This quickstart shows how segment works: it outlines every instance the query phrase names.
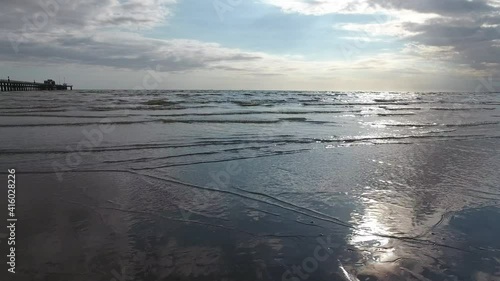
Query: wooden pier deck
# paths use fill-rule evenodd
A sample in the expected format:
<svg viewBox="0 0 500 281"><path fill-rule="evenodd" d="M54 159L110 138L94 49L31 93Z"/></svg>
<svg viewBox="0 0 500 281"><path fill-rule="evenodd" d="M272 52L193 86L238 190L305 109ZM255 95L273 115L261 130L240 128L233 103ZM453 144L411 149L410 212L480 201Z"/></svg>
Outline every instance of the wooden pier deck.
<svg viewBox="0 0 500 281"><path fill-rule="evenodd" d="M64 90L73 89L72 85L63 84L47 83L47 81L51 81L53 80L48 80L43 83L30 82L22 81L0 79L0 92L13 91L33 91L56 90Z"/></svg>

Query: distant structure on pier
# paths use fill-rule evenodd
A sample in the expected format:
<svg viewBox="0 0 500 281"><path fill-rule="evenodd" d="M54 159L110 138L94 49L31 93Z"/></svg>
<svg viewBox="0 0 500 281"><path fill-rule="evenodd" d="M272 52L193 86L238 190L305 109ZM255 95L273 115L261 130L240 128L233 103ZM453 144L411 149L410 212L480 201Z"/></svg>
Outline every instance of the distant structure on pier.
<svg viewBox="0 0 500 281"><path fill-rule="evenodd" d="M36 83L36 81L31 82L11 80L9 76L7 80L0 79L0 91L4 92L7 91L45 91L60 90L64 90L73 89L73 85L69 85L65 83L61 84L57 84L54 80L50 79L44 81L44 83Z"/></svg>

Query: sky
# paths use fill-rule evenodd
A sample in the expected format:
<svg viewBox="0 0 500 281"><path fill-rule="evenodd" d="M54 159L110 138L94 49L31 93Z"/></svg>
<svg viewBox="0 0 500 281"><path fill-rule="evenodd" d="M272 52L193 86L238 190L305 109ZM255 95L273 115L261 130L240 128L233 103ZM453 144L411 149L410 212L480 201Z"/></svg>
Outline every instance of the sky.
<svg viewBox="0 0 500 281"><path fill-rule="evenodd" d="M188 89L373 91L500 91L500 0L85 0L3 0L0 15L0 77L29 81L50 78L71 83L78 89Z"/></svg>

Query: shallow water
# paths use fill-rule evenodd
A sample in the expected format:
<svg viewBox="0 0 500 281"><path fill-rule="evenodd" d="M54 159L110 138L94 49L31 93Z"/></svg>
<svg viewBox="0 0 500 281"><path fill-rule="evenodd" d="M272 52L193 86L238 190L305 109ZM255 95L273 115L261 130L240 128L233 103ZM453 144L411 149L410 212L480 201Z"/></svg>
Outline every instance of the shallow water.
<svg viewBox="0 0 500 281"><path fill-rule="evenodd" d="M500 130L500 94L455 93L285 92L229 91L72 91L3 93L0 97L0 161L3 170L14 167L17 171L18 213L18 280L422 280L500 280ZM0 243L4 253L6 244Z"/></svg>

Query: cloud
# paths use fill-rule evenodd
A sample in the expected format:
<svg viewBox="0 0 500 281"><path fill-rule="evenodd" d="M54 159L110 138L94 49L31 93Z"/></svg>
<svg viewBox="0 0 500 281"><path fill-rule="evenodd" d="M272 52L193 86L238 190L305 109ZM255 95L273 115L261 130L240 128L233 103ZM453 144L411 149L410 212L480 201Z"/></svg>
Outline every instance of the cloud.
<svg viewBox="0 0 500 281"><path fill-rule="evenodd" d="M262 59L259 54L224 48L214 43L206 43L194 40L161 40L148 38L132 33L116 33L100 32L90 36L80 35L67 35L63 37L54 37L47 42L47 38L39 39L33 38L23 43L21 51L18 55L14 55L12 49L5 53L0 52L0 57L4 60L28 61L34 59L48 63L72 63L88 65L98 65L119 68L133 69L137 70L159 65L162 71L181 71L200 68L215 68L219 65L223 65L241 61L250 61ZM0 45L9 43L1 40Z"/></svg>
<svg viewBox="0 0 500 281"><path fill-rule="evenodd" d="M496 7L500 6L500 1L496 0L345 0L341 1L335 0L261 0L265 3L276 6L289 13L298 13L310 15L339 14L359 14L388 13L403 10L412 11L420 13L424 13L446 15L456 15L474 13L485 13L490 12L492 7Z"/></svg>
<svg viewBox="0 0 500 281"><path fill-rule="evenodd" d="M317 0L307 1L309 0L262 0L266 3L281 8L284 12L291 13L299 13L309 15L339 14L349 14L358 13L362 14L375 12L372 5L367 0L349 0L339 1Z"/></svg>
<svg viewBox="0 0 500 281"><path fill-rule="evenodd" d="M441 48L451 48L455 54L451 59L459 63L465 63L477 69L489 69L493 71L498 71L497 67L490 68L500 62L500 49L497 45L500 37L500 29L496 26L488 25L489 20L488 16L478 16L469 18L444 18L436 19L419 25L409 24L404 27L408 30L414 32L408 39L423 45Z"/></svg>
<svg viewBox="0 0 500 281"><path fill-rule="evenodd" d="M266 3L277 6L287 13L299 13L308 15L345 14L353 13L374 15L372 23L353 23L337 24L334 28L353 32L352 37L361 36L369 38L373 41L377 36L392 36L421 47L426 52L414 52L413 55L421 55L428 59L443 60L461 65L471 66L479 71L484 70L492 72L499 72L500 56L499 40L500 36L500 0L370 0L323 1L291 0L265 0Z"/></svg>
<svg viewBox="0 0 500 281"><path fill-rule="evenodd" d="M38 32L42 30L46 32L66 32L78 30L85 30L99 28L130 28L135 29L150 28L162 23L172 14L170 9L177 0L129 0L125 1L113 0L90 0L86 1L72 0L41 0L37 1L29 0L3 0L0 12L0 23L1 29L17 32L21 31Z"/></svg>
<svg viewBox="0 0 500 281"><path fill-rule="evenodd" d="M445 16L453 16L464 15L474 13L487 13L491 11L492 7L490 2L494 2L496 1L480 0L408 0L375 0L374 2L384 8L398 10L409 10L421 13L428 13L437 14Z"/></svg>

